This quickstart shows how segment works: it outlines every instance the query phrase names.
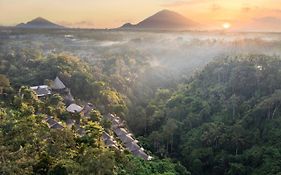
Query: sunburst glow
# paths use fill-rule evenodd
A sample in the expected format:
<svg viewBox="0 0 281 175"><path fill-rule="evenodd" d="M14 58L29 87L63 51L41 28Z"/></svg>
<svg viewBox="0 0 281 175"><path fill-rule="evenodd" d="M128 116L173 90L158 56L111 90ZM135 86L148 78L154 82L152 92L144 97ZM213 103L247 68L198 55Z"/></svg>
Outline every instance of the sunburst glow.
<svg viewBox="0 0 281 175"><path fill-rule="evenodd" d="M225 23L221 26L225 29L229 29L231 26L231 24L229 23Z"/></svg>

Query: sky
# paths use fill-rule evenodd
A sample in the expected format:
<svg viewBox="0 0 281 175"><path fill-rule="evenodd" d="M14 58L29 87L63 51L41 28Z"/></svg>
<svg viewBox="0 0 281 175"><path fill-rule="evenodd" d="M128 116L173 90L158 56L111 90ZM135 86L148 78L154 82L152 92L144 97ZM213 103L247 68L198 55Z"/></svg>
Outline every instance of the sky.
<svg viewBox="0 0 281 175"><path fill-rule="evenodd" d="M254 30L281 31L281 0L101 0L16 0L0 0L0 25L15 25L22 22L26 22L40 16L56 23L71 27L92 28L113 28L118 27L127 22L133 23L137 23L147 17L163 9L167 9L175 11L193 20L202 24L211 29L219 29L226 23L230 24L232 29L241 30Z"/></svg>

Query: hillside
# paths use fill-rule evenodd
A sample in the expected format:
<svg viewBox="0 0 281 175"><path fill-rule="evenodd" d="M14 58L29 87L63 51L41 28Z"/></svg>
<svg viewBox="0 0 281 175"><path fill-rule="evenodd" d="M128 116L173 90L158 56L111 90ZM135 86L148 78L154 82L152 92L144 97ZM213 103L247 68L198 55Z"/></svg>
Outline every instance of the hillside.
<svg viewBox="0 0 281 175"><path fill-rule="evenodd" d="M114 146L106 141L113 141L104 137L112 138L114 134L111 130L111 122L106 119L107 112L118 113L123 113L126 107L121 95L100 78L93 68L78 58L63 54L44 56L39 52L24 50L18 50L11 54L1 51L0 84L0 150L1 154L0 165L0 174L67 174L71 175L82 174L120 174L124 175L155 174L189 174L179 163L174 163L168 159L158 159L156 156L151 162L135 156L128 151L121 147L119 143L114 142ZM75 99L75 103L82 104L91 101L95 109L88 112L88 117L85 117L85 111L81 113L72 109L74 107L79 110L76 105L66 105L70 99L73 104L74 98L64 98L69 95L70 91ZM29 86L49 84L54 93L42 91L37 87L31 87ZM60 76L65 86L62 86L62 82L56 78L54 82L53 81L56 75ZM69 121L75 120L75 123L69 127ZM45 88L48 86L40 86L40 88ZM47 95L42 97L43 92ZM105 131L109 134L104 135ZM60 89L67 87L67 89Z"/></svg>
<svg viewBox="0 0 281 175"><path fill-rule="evenodd" d="M114 31L106 32L91 32L84 30L77 32L51 30L46 33L46 40L41 40L45 34L38 38L38 30L27 31L15 30L29 33L22 40L11 37L10 41L6 39L2 41L0 56L0 174L61 174L103 174L138 175L254 175L275 175L280 172L281 100L281 56L267 56L272 54L280 55L280 41L267 41L271 36L274 40L276 35L265 34L263 39L247 39L228 40L226 34L221 35L221 39L209 40L202 39L189 41L184 32L172 32L165 37L166 32L122 32L122 37ZM101 42L87 42L84 47L79 37L109 41L124 41L119 38L129 38L131 34L132 41L119 45L90 47ZM64 36L70 34L79 41L75 44ZM175 63L182 64L182 71L171 75L173 69L180 69ZM77 54L80 50L88 53L97 52L86 56ZM165 57L170 61L161 65L159 60ZM51 93L44 88L50 87ZM43 52L46 47L48 52Z"/></svg>
<svg viewBox="0 0 281 175"><path fill-rule="evenodd" d="M200 27L199 23L197 23L185 17L178 13L168 10L163 10L147 18L135 25L130 24L130 23L125 24L120 28L126 28L145 29L195 29Z"/></svg>
<svg viewBox="0 0 281 175"><path fill-rule="evenodd" d="M26 28L37 29L35 28L42 29L55 29L64 28L63 26L56 24L41 17L37 17L39 18L36 18L26 23L22 23L15 26L18 28Z"/></svg>
<svg viewBox="0 0 281 175"><path fill-rule="evenodd" d="M159 155L168 155L180 160L191 173L197 175L246 175L253 174L266 175L268 174L273 175L281 172L280 158L281 113L280 107L281 103L281 80L280 78L281 58L262 55L253 55L249 56L236 56L224 57L210 64L203 70L197 74L188 82L181 85L174 93L172 89L162 89L158 91L155 99L150 102L143 113L147 114L146 117L138 120L146 120L146 127L137 129L145 131L139 135L146 135L145 140L148 148Z"/></svg>

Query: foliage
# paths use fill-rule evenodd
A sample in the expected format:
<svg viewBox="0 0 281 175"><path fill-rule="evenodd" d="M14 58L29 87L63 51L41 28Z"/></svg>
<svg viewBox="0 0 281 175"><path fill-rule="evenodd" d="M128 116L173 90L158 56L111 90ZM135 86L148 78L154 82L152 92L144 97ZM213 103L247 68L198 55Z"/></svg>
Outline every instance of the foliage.
<svg viewBox="0 0 281 175"><path fill-rule="evenodd" d="M47 174L51 175L58 174L81 174L110 175L121 174L128 175L132 172L143 174L179 174L186 171L183 167L168 160L145 161L119 150L110 149L105 146L101 138L102 133L104 129L101 124L102 113L98 109L103 109L102 106L109 112L113 111L124 114L126 111L126 105L121 94L102 81L95 77L90 67L77 58L72 57L65 55L51 55L44 58L40 53L25 51L10 55L2 55L0 72L4 74L0 76L1 80L1 87L5 93L0 95L0 174L6 175L13 174ZM90 121L85 121L80 118L82 116L72 116L66 112L66 107L61 96L55 93L48 97L39 99L35 93L27 86L42 84L50 80L54 79L58 74L70 89L78 101L90 100L99 108L90 112ZM56 120L65 119L69 117L76 117L84 123L85 135L79 135L75 130L65 127L62 129L51 129L45 121L48 116L53 116Z"/></svg>
<svg viewBox="0 0 281 175"><path fill-rule="evenodd" d="M260 55L251 55L247 56L235 56L219 59L207 65L202 71L197 73L191 80L179 86L178 90L174 93L161 89L158 93L145 109L141 120L147 121L145 125L140 125L138 130L143 131L140 135L146 135L145 139L146 147L152 150L160 156L170 156L181 161L188 169L193 174L227 174L231 175L242 174L275 174L280 172L280 161L279 157L281 144L280 139L281 132L280 128L281 116L280 104L281 97L280 93L281 87L281 61L280 57Z"/></svg>

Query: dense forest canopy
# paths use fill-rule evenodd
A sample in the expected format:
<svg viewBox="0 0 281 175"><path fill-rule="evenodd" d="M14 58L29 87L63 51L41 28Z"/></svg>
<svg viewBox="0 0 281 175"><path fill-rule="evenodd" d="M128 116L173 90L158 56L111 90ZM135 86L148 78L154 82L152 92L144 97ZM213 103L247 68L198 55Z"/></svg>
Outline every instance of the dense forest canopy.
<svg viewBox="0 0 281 175"><path fill-rule="evenodd" d="M174 174L179 175L192 174L197 175L221 175L276 174L281 172L280 128L281 82L281 70L280 43L274 34L251 34L247 35L195 33L191 34L179 33L142 32L96 31L71 30L67 31L23 31L15 30L10 33L8 38L0 42L0 174L103 174L170 175ZM107 147L101 138L104 131L110 132L110 123L104 118L109 113L116 114L124 120L124 124L135 134L140 144L154 159L149 161L133 156L130 152ZM78 104L90 103L95 107L87 119L77 114L68 114L62 95L55 93L46 98L38 98L30 86L49 84L58 76L69 89ZM49 115L64 125L69 118L77 120L84 127L86 135L80 136L75 128L51 129L44 121ZM65 34L73 35L73 39L65 38Z"/></svg>
<svg viewBox="0 0 281 175"><path fill-rule="evenodd" d="M112 174L188 174L184 167L176 162L166 159L146 161L131 155L127 152L107 148L101 139L102 132L106 130L106 126L99 111L93 111L91 119L81 119L80 122L84 124L86 134L81 136L72 128L66 128L59 130L49 128L47 124L43 122L47 116L54 116L56 120L64 121L68 118L75 117L82 117L75 114L71 115L66 112L66 107L60 94L54 94L49 97L40 100L35 93L28 86L36 85L47 84L57 76L60 76L73 93L76 99L82 102L88 100L97 106L96 110L111 112L122 115L126 111L126 107L123 97L99 76L92 69L79 59L68 55L51 55L44 57L39 53L28 50L22 50L13 54L2 54L1 59L0 82L1 95L0 102L0 142L1 162L0 174L6 175L13 174L91 174L99 175Z"/></svg>
<svg viewBox="0 0 281 175"><path fill-rule="evenodd" d="M203 71L199 72L186 83L183 83L174 93L167 89L163 89L159 90L154 100L151 101L144 112L146 121L143 131L140 135L146 135L144 139L151 150L161 156L169 155L180 160L192 174L277 174L281 172L280 155L280 136L281 132L280 127L281 122L280 118L281 114L280 107L281 93L281 58L277 56L253 55L238 56L231 56L219 59L207 65Z"/></svg>

